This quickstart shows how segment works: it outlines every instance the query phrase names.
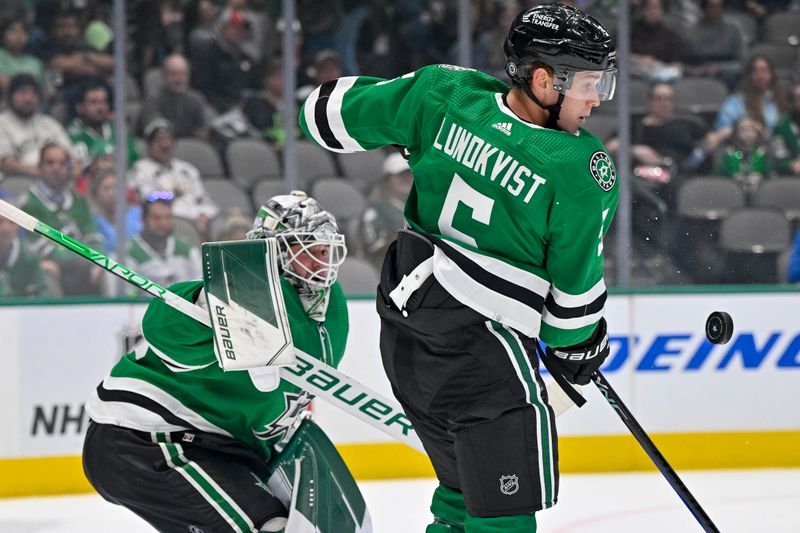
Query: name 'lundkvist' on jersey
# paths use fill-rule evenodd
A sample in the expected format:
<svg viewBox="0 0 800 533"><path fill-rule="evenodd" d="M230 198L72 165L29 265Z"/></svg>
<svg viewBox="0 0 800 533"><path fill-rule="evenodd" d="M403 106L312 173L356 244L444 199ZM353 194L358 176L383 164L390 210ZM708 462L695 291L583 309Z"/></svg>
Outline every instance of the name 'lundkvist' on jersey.
<svg viewBox="0 0 800 533"><path fill-rule="evenodd" d="M589 339L603 314L607 293L603 278L603 238L611 222L619 198L613 162L598 139L582 128L575 134L540 127L519 119L504 102L510 87L494 78L474 70L436 64L391 80L361 76L340 78L323 84L309 96L300 112L300 126L311 139L328 150L346 154L391 145L406 146L415 181L404 211L409 227L435 237L434 276L457 299L485 316L553 346L569 346Z"/></svg>

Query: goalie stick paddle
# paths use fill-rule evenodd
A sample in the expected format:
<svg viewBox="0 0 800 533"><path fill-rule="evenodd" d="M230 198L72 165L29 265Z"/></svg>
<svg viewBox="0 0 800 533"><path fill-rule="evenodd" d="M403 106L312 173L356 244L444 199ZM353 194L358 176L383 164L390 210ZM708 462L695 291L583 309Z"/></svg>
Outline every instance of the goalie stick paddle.
<svg viewBox="0 0 800 533"><path fill-rule="evenodd" d="M592 380L610 405L616 411L620 418L649 457L701 526L706 533L719 533L719 530L658 449L655 444L639 424L601 372L597 371L592 376Z"/></svg>
<svg viewBox="0 0 800 533"><path fill-rule="evenodd" d="M276 367L282 379L325 400L331 404L399 441L424 454L425 450L411 424L399 405L332 367L298 350L296 366ZM180 297L163 287L19 209L4 200L0 200L0 215L14 222L26 230L37 233L70 250L166 303L172 307L206 326L211 327L209 312Z"/></svg>

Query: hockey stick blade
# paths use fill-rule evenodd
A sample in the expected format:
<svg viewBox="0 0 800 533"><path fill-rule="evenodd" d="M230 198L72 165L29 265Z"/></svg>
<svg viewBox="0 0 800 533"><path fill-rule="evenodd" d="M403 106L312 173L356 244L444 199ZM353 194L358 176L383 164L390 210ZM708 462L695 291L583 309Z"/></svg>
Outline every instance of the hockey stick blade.
<svg viewBox="0 0 800 533"><path fill-rule="evenodd" d="M280 378L320 398L399 441L424 454L425 450L407 418L398 404L328 365L308 355L297 351L297 365L293 367L280 367ZM211 327L210 314L200 307L187 301L163 287L108 257L35 218L5 201L0 199L0 216L7 218L27 230L37 233L66 248L166 303L172 307L206 326Z"/></svg>
<svg viewBox="0 0 800 533"><path fill-rule="evenodd" d="M659 450L603 375L599 370L592 375L592 380L605 398L649 457L701 526L706 533L719 533L719 530Z"/></svg>

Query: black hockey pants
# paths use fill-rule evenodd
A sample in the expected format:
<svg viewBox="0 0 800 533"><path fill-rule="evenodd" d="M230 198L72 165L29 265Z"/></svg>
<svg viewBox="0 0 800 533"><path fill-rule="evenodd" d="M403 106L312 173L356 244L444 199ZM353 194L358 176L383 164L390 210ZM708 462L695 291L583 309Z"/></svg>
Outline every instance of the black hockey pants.
<svg viewBox="0 0 800 533"><path fill-rule="evenodd" d="M534 512L555 505L558 491L558 463L557 438L553 411L547 402L546 390L539 374L534 341L481 315L457 301L431 275L414 291L401 311L389 296L404 276L432 255L433 246L425 236L404 229L389 249L383 266L377 299L381 328L380 344L384 367L394 391L419 435L442 484L463 493L468 512L475 517L495 517Z"/></svg>

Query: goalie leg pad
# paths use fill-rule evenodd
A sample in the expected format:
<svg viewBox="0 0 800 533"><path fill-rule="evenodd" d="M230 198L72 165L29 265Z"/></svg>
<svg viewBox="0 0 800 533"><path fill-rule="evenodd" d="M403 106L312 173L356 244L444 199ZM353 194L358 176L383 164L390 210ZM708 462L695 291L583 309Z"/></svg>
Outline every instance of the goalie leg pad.
<svg viewBox="0 0 800 533"><path fill-rule="evenodd" d="M372 533L371 520L362 495L352 475L338 452L322 430L313 421L305 419L286 446L270 463L271 474L268 485L273 494L287 504L289 515L284 533Z"/></svg>

